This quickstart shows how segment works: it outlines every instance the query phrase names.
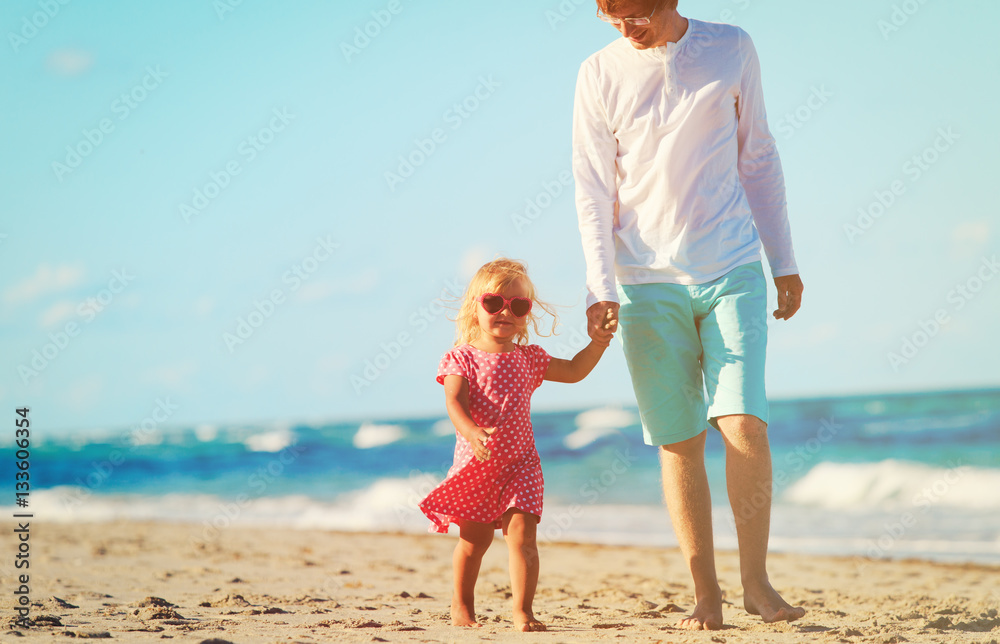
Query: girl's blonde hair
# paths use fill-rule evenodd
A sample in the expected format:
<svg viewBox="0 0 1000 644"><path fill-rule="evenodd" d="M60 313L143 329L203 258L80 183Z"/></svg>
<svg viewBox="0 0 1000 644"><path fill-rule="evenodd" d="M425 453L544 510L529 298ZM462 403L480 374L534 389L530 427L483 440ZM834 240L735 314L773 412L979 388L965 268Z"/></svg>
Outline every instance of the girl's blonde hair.
<svg viewBox="0 0 1000 644"><path fill-rule="evenodd" d="M536 334L544 336L552 335L557 323L557 317L552 307L536 297L535 287L528 276L526 267L523 263L505 258L498 258L482 266L472 278L464 294L456 322L457 332L455 346L469 343L479 338L481 332L478 322L477 309L480 305L477 298L484 293L502 291L518 280L523 280L528 292L528 296L533 302L532 309L527 318ZM549 333L539 332L540 310L553 316L552 328ZM527 345L529 338L528 329L526 324L515 337L514 342L518 345Z"/></svg>

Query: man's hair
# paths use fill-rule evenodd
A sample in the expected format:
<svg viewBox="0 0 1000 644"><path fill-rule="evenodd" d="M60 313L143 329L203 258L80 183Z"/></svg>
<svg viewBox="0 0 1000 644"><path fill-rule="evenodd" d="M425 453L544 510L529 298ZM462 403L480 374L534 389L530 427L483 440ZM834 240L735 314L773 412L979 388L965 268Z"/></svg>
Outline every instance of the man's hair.
<svg viewBox="0 0 1000 644"><path fill-rule="evenodd" d="M633 0L597 0L598 7L603 13L608 15L619 12L623 6L631 2ZM670 9L676 9L678 0L645 0L645 4L647 8L646 15L662 8Z"/></svg>

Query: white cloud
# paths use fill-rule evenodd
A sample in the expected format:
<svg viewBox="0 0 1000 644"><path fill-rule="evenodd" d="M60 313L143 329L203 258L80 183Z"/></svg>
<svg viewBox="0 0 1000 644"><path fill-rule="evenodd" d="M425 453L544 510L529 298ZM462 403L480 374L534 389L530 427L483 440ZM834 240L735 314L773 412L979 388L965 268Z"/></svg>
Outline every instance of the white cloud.
<svg viewBox="0 0 1000 644"><path fill-rule="evenodd" d="M79 285L84 280L84 271L81 267L65 265L52 266L43 263L38 268L34 275L8 288L4 295L4 299L11 304L18 304L32 301L46 294L65 290Z"/></svg>
<svg viewBox="0 0 1000 644"><path fill-rule="evenodd" d="M496 253L484 245L476 245L469 248L464 252L460 262L459 270L462 277L466 279L471 278L482 265L496 258Z"/></svg>
<svg viewBox="0 0 1000 644"><path fill-rule="evenodd" d="M60 49L50 53L46 60L46 65L48 69L58 75L65 76L75 76L81 74L86 71L92 66L94 58L90 52L76 49Z"/></svg>
<svg viewBox="0 0 1000 644"><path fill-rule="evenodd" d="M194 312L197 317L205 317L211 314L215 307L216 300L213 297L206 295L199 297L195 303Z"/></svg>
<svg viewBox="0 0 1000 644"><path fill-rule="evenodd" d="M49 307L42 313L39 319L41 326L48 328L57 326L72 317L75 311L75 306L73 302L68 300L60 300Z"/></svg>
<svg viewBox="0 0 1000 644"><path fill-rule="evenodd" d="M970 259L982 254L989 244L991 232L991 223L985 219L962 222L953 228L951 233L950 256L955 260Z"/></svg>
<svg viewBox="0 0 1000 644"><path fill-rule="evenodd" d="M159 385L165 386L173 390L184 391L191 391L191 380L200 370L197 362L193 359L187 359L182 361L157 367L147 373L147 380Z"/></svg>

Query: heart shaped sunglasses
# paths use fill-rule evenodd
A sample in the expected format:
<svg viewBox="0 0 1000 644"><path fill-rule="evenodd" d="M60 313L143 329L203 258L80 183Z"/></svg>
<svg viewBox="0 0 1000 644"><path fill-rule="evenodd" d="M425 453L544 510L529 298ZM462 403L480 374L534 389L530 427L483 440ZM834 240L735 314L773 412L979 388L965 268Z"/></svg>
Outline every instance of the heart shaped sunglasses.
<svg viewBox="0 0 1000 644"><path fill-rule="evenodd" d="M505 307L509 308L512 315L517 318L525 317L530 312L532 305L532 300L529 298L516 296L509 299L505 298L498 294L494 293L484 293L477 299L485 311L492 315L500 313Z"/></svg>

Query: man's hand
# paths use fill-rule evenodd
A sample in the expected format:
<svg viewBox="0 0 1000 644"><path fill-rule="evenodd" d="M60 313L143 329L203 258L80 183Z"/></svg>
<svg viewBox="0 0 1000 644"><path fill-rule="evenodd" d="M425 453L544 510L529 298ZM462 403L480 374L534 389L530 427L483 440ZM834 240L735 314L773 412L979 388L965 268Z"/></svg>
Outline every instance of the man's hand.
<svg viewBox="0 0 1000 644"><path fill-rule="evenodd" d="M588 308L587 313L588 322L587 327L588 335L594 342L607 345L610 341L618 327L618 318L619 304L615 302L603 301L595 304Z"/></svg>
<svg viewBox="0 0 1000 644"><path fill-rule="evenodd" d="M777 296L778 308L773 313L773 318L788 320L797 312L801 305L803 288L803 284L798 274L794 274L780 277L777 277L773 280L777 290Z"/></svg>

